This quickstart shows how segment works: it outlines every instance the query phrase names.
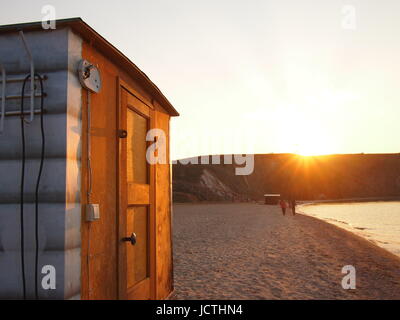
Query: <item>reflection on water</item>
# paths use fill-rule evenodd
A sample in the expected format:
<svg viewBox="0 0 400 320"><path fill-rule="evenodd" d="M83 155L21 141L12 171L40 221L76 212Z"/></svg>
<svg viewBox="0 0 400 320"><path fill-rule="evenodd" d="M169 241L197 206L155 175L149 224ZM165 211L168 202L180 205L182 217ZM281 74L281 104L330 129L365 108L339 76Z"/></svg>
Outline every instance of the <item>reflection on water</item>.
<svg viewBox="0 0 400 320"><path fill-rule="evenodd" d="M299 208L299 211L308 215L323 219L329 222L353 232L372 241L378 245L386 249L399 256L400 256L400 202L370 202L356 203L326 204L304 205Z"/></svg>

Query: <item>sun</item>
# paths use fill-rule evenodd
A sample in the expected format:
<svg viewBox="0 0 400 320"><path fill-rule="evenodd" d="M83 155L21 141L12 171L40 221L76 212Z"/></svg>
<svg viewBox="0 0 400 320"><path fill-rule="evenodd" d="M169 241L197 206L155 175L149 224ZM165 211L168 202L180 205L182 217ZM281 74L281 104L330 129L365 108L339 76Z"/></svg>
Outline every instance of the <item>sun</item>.
<svg viewBox="0 0 400 320"><path fill-rule="evenodd" d="M307 157L312 156L325 155L332 154L332 153L327 146L319 145L307 145L303 146L300 146L298 150L296 153L302 156Z"/></svg>
<svg viewBox="0 0 400 320"><path fill-rule="evenodd" d="M303 128L302 132L296 135L296 144L294 147L294 152L302 156L310 156L325 155L333 153L332 141L321 132L321 129L319 132L313 128L311 129Z"/></svg>
<svg viewBox="0 0 400 320"><path fill-rule="evenodd" d="M312 156L333 154L336 146L335 136L317 119L308 114L303 113L301 114L297 114L292 117L286 117L286 123L279 136L280 144L289 152L304 156Z"/></svg>

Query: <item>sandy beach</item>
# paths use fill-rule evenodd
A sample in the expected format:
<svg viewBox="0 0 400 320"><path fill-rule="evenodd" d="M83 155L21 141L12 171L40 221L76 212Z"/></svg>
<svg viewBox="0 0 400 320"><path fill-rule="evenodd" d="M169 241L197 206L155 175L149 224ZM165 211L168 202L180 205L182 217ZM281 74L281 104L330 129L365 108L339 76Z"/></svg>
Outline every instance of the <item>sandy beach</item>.
<svg viewBox="0 0 400 320"><path fill-rule="evenodd" d="M175 291L170 299L400 299L400 259L372 243L347 231L312 217L301 215L282 215L278 207L255 204L179 204L174 206L174 271ZM341 271L344 265L353 265L357 272L357 288L353 290L343 290L341 284L343 275Z"/></svg>

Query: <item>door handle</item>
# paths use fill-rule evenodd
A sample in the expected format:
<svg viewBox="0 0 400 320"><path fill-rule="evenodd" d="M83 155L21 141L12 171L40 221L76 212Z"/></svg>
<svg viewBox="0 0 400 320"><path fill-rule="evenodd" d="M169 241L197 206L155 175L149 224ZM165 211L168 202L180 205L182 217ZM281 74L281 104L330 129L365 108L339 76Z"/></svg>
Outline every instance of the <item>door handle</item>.
<svg viewBox="0 0 400 320"><path fill-rule="evenodd" d="M118 137L122 139L126 139L128 136L128 132L125 130L118 130Z"/></svg>
<svg viewBox="0 0 400 320"><path fill-rule="evenodd" d="M130 245L135 245L137 242L137 237L135 233L132 233L130 237L126 237L121 240L125 242L129 242L132 244Z"/></svg>

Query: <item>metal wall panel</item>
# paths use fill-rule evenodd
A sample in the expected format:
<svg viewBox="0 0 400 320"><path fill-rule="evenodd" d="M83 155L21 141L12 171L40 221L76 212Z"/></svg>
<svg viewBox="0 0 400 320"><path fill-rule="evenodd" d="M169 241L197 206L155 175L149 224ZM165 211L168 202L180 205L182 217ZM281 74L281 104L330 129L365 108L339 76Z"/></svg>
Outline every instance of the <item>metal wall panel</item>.
<svg viewBox="0 0 400 320"><path fill-rule="evenodd" d="M58 299L79 298L80 288L80 217L81 211L79 194L80 190L80 126L81 90L75 73L81 50L81 40L68 29L46 30L24 33L32 52L37 72L48 76L45 86L46 97L45 102L46 114L44 118L46 137L46 157L40 191L39 218L39 271L43 265L54 265L57 273L56 290L43 290L39 284L40 289L39 294L41 299ZM16 117L7 117L5 121L5 132L0 137L0 299L22 299L22 280L20 250L20 219L19 212L21 153L20 119ZM28 298L33 298L34 288L34 190L38 170L41 144L39 115L35 117L34 123L26 126L26 152L27 158L25 192L25 257ZM18 32L0 35L0 62L4 65L9 77L29 74L29 61ZM7 86L7 95L20 95L22 83L12 83ZM14 111L20 108L18 100L9 100L6 105L7 111ZM29 108L30 100L25 99L25 109ZM40 100L36 98L35 102L38 109Z"/></svg>

